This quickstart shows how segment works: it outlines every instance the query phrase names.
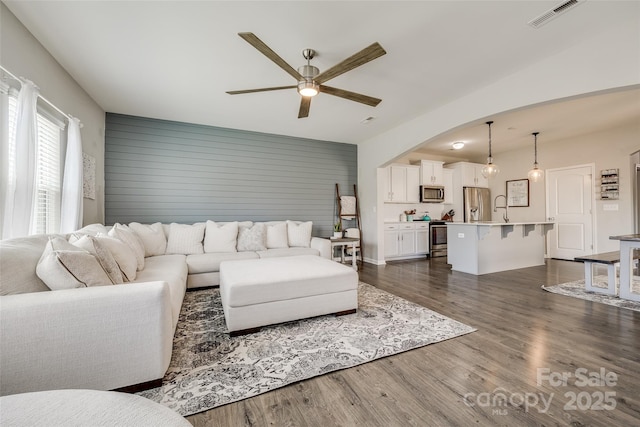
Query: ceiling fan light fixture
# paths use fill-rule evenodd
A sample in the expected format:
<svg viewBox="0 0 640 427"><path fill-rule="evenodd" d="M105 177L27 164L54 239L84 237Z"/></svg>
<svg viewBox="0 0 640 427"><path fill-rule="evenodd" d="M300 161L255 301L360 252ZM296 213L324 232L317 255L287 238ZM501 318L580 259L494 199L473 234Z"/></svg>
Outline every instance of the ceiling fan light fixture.
<svg viewBox="0 0 640 427"><path fill-rule="evenodd" d="M298 83L298 89L297 87L298 92L301 96L310 97L316 96L319 92L319 85L313 81L302 81Z"/></svg>
<svg viewBox="0 0 640 427"><path fill-rule="evenodd" d="M461 141L457 141L452 143L452 148L455 150L459 150L463 148L465 144L465 143Z"/></svg>

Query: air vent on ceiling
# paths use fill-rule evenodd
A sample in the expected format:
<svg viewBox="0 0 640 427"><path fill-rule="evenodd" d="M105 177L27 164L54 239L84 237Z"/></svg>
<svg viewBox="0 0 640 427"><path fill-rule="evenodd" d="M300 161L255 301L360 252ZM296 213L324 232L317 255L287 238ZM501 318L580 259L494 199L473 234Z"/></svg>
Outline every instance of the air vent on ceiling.
<svg viewBox="0 0 640 427"><path fill-rule="evenodd" d="M553 8L543 13L537 17L529 21L527 24L535 28L539 28L551 20L555 18L587 0L568 0Z"/></svg>

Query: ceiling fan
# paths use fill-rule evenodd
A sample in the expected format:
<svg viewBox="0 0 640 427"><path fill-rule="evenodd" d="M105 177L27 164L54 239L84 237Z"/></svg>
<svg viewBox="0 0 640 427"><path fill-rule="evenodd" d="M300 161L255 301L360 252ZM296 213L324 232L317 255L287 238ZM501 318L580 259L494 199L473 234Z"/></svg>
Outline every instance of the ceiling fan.
<svg viewBox="0 0 640 427"><path fill-rule="evenodd" d="M386 54L386 52L378 42L374 43L321 73L317 67L311 65L310 61L317 53L312 49L303 50L303 56L307 61L307 65L300 67L297 71L286 62L254 34L249 32L243 32L237 34L286 72L296 79L298 85L273 87L225 92L232 95L287 89L297 89L301 96L301 101L298 118L308 117L310 108L311 98L320 92L368 105L374 107L381 103L380 99L357 93L324 85L325 82Z"/></svg>

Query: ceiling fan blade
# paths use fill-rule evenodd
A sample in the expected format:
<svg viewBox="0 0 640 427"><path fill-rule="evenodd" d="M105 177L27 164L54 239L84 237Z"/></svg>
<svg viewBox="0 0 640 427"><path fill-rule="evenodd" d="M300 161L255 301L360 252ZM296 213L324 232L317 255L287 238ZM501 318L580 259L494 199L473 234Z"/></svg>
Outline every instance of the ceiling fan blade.
<svg viewBox="0 0 640 427"><path fill-rule="evenodd" d="M225 92L232 95L239 94L252 93L259 92L272 91L277 90L288 89L297 88L297 86L293 85L291 86L270 87L266 88L251 89L245 90L229 91Z"/></svg>
<svg viewBox="0 0 640 427"><path fill-rule="evenodd" d="M320 85L320 92L339 97L371 106L376 107L382 100L380 99L357 93L324 85Z"/></svg>
<svg viewBox="0 0 640 427"><path fill-rule="evenodd" d="M238 35L250 44L273 62L297 80L297 81L304 80L303 76L302 76L292 67L270 48L262 41L256 36L252 33L248 32L237 33Z"/></svg>
<svg viewBox="0 0 640 427"><path fill-rule="evenodd" d="M300 106L298 118L304 118L308 117L309 113L310 105L311 101L311 97L308 97L302 96Z"/></svg>
<svg viewBox="0 0 640 427"><path fill-rule="evenodd" d="M314 80L318 83L322 83L327 81L353 69L373 60L381 56L386 54L386 52L379 43L376 42L364 49L353 55L336 65L319 74Z"/></svg>

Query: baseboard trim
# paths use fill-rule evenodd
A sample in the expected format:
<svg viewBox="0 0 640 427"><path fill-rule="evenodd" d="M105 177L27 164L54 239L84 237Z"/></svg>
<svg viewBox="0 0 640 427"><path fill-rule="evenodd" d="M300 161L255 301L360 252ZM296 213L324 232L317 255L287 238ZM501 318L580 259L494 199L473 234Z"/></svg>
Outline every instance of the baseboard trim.
<svg viewBox="0 0 640 427"><path fill-rule="evenodd" d="M375 265L384 265L386 264L385 260L377 260L370 258L366 258L365 256L364 261L364 262Z"/></svg>

